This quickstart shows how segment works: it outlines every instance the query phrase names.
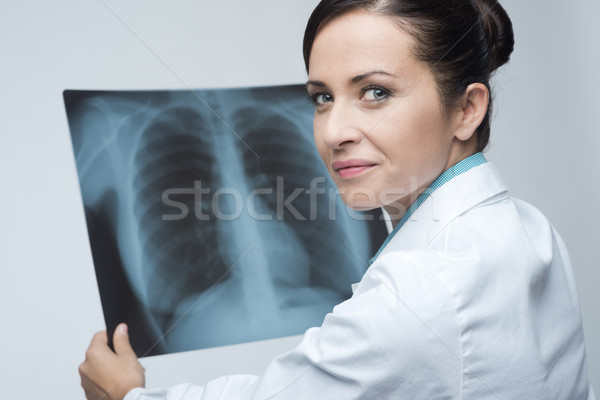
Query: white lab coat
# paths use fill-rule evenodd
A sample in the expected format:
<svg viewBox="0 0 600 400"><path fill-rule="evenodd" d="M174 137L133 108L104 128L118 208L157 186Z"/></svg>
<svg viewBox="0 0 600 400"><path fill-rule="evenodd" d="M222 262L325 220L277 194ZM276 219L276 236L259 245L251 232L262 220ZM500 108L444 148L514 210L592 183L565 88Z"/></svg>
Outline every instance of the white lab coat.
<svg viewBox="0 0 600 400"><path fill-rule="evenodd" d="M544 216L529 204L510 198L493 164L483 163L453 178L435 190L391 239L354 289L354 294L325 317L321 327L309 329L298 347L272 361L262 377L230 376L211 381L203 387L183 384L168 388L131 390L125 400L190 399L210 400L291 399L297 400L336 399L478 399L539 399L596 400L588 379L579 304L568 256L563 242Z"/></svg>

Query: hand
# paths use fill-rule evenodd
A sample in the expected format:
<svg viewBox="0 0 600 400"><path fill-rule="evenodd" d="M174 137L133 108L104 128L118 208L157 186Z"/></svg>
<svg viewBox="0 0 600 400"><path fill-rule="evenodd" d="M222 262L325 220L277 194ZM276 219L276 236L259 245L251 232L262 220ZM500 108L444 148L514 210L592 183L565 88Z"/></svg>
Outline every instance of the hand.
<svg viewBox="0 0 600 400"><path fill-rule="evenodd" d="M130 344L126 324L120 324L115 331L113 338L115 353L109 348L106 331L102 331L95 334L86 353L86 359L79 367L79 372L83 389L88 400L122 400L129 391L136 387L145 387L144 367L139 362Z"/></svg>

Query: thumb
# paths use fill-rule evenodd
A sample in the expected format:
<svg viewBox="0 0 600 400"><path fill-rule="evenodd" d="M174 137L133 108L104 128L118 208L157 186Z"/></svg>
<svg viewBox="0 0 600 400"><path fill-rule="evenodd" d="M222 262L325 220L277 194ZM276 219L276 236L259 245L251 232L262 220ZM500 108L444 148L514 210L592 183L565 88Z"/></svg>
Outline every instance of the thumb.
<svg viewBox="0 0 600 400"><path fill-rule="evenodd" d="M128 329L127 325L125 323L121 323L116 327L113 337L113 344L117 355L137 359L137 356L132 348L129 340Z"/></svg>

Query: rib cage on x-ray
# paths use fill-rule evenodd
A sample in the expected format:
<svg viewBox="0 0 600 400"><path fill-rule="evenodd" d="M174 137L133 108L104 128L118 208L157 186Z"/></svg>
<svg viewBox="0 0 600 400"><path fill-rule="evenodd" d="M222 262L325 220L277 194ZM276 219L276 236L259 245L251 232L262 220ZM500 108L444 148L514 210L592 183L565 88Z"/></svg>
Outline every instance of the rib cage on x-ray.
<svg viewBox="0 0 600 400"><path fill-rule="evenodd" d="M302 86L185 92L66 92L65 97L94 258L103 305L115 286L101 273L108 259L119 259L134 300L141 305L136 318L145 320L138 327L148 336L143 343L161 343L147 354L154 354L250 341L301 333L310 326L319 325L327 311L350 296L350 284L358 281L366 268L365 262L374 252L369 229L364 222L350 218L338 197L331 198L334 187L315 150L312 141L312 107L305 99ZM91 232L101 232L116 241L115 258L105 257L97 235ZM111 192L111 207L100 206ZM113 321L109 316L118 311L105 309L105 319ZM317 194L308 190L316 181ZM136 319L127 321L134 332ZM199 187L210 192L198 196ZM236 214L240 198L243 211ZM292 198L287 207L283 200ZM134 347L139 354L147 351Z"/></svg>
<svg viewBox="0 0 600 400"><path fill-rule="evenodd" d="M133 206L139 225L138 232L144 255L144 277L150 306L156 315L170 314L186 294L205 290L227 275L227 267L219 256L215 224L201 223L190 215L180 220L163 220L162 216L170 213L162 199L161 193L171 188L193 188L196 180L207 186L218 179L218 171L214 170L214 147L212 138L208 133L214 129L210 116L188 108L181 107L166 110L156 116L142 132L135 155L133 187L136 194ZM188 194L179 199L191 210L195 209L194 198ZM211 209L202 203L202 208L205 213Z"/></svg>

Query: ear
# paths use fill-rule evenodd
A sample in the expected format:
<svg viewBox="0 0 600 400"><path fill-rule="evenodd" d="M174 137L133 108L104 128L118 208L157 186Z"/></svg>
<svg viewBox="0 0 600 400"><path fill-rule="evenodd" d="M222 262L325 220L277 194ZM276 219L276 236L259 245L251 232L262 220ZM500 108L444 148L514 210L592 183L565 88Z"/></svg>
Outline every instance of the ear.
<svg viewBox="0 0 600 400"><path fill-rule="evenodd" d="M469 85L459 105L459 110L456 121L457 125L455 131L455 137L461 141L467 141L472 137L486 115L489 99L489 92L486 86L481 83L474 83Z"/></svg>

